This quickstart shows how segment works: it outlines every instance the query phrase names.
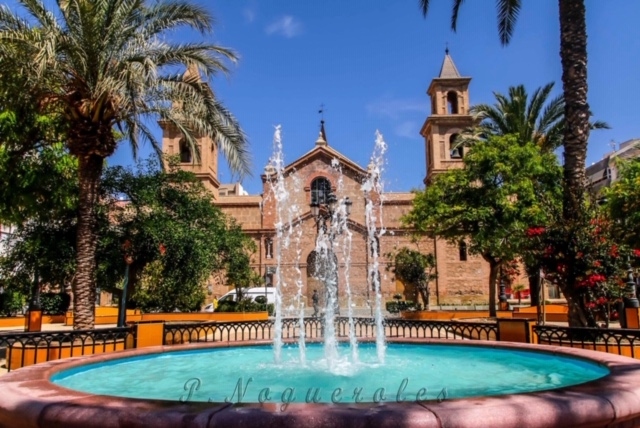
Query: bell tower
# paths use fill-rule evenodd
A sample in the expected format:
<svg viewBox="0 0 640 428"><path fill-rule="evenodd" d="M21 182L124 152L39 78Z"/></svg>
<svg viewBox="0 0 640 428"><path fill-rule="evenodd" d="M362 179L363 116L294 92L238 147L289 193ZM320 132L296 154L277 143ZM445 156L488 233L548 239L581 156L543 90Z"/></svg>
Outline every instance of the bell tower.
<svg viewBox="0 0 640 428"><path fill-rule="evenodd" d="M211 192L216 200L218 199L220 183L218 180L218 151L217 146L213 140L207 136L198 136L196 139L196 144L199 154L199 158L193 151L178 128L171 123L166 121L161 121L160 124L163 132L162 141L162 150L164 155L175 156L179 156L179 167L180 169L194 173L203 184L207 190ZM202 82L201 76L196 67L189 67L183 76L186 81L192 80ZM174 106L174 108L180 108L180 106Z"/></svg>
<svg viewBox="0 0 640 428"><path fill-rule="evenodd" d="M428 184L435 174L454 168L459 168L463 166L462 158L464 154L464 148L456 146L456 139L461 132L474 124L473 118L469 113L469 97L468 88L471 78L460 76L447 48L439 76L432 80L427 92L431 100L431 112L421 129L420 133L425 140L425 148L427 173L423 183Z"/></svg>

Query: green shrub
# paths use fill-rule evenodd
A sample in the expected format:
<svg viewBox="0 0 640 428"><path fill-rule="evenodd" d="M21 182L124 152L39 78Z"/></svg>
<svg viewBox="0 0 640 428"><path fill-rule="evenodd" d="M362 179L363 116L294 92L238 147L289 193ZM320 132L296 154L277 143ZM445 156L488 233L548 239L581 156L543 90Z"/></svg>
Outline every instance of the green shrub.
<svg viewBox="0 0 640 428"><path fill-rule="evenodd" d="M416 310L421 310L423 306L412 301L404 301L400 300L398 301L386 301L386 310L390 313L395 314L403 311Z"/></svg>
<svg viewBox="0 0 640 428"><path fill-rule="evenodd" d="M40 296L40 303L43 315L60 315L65 314L68 309L70 305L70 295L66 293L42 293Z"/></svg>
<svg viewBox="0 0 640 428"><path fill-rule="evenodd" d="M260 303L256 301L261 297L267 299L263 296L258 296L255 301L251 299L244 299L239 302L228 301L220 302L215 312L256 312L267 311L270 316L274 314L275 310L274 304L270 303L271 304Z"/></svg>
<svg viewBox="0 0 640 428"><path fill-rule="evenodd" d="M22 313L23 308L25 303L25 296L21 293L17 291L11 290L5 290L4 293L0 294L0 315L8 317L17 315Z"/></svg>

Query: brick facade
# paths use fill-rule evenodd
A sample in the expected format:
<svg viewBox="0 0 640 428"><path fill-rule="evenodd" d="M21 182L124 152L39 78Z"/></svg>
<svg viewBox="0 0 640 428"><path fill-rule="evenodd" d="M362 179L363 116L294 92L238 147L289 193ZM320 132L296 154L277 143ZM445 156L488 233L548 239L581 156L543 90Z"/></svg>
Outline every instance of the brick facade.
<svg viewBox="0 0 640 428"><path fill-rule="evenodd" d="M311 306L312 289L323 287L311 274L310 256L315 249L317 232L316 222L310 211L312 182L321 176L330 182L332 190L339 200L348 196L352 203L348 224L351 238L350 263L347 264L341 250L348 234L338 236L333 246L338 260L339 299L342 307L346 306L346 276L347 272L354 304L358 307L366 307L374 303L375 296L369 271L373 258L365 217L365 196L361 186L368 172L326 143L323 131L320 136L310 152L286 167L283 175L288 195L287 206L294 207L295 215L288 249L281 252L281 272L285 309L291 306L300 286L307 305ZM411 209L414 195L410 193L386 193L381 196L372 194L374 200L382 199L382 208L377 217L383 220L376 225L379 231L382 225L386 231L379 239L379 269L383 303L392 299L394 294L400 293L408 300L416 300L415 290L408 289L386 269L388 253L405 246L426 253L435 253L438 278L431 286L431 304L468 304L488 302L488 265L481 257L461 254L461 247L428 237L423 237L416 242L409 231L402 226L400 218ZM273 175L262 175L263 189L261 195L218 195L217 152L209 147L212 142L201 142L200 149L203 154L200 163L184 164L185 169L195 172L216 195L216 203L224 212L237 220L248 235L254 239L258 250L252 259L253 267L269 283L273 284L279 246L284 245L276 236L276 224L278 217L273 190ZM459 76L447 52L440 75L432 81L427 92L431 99L432 110L419 133L424 137L427 170L426 185L434 174L462 166L462 159L451 145L455 139L455 135L474 122L468 113L469 103L468 86L471 78ZM179 134L164 126L163 148L166 153L179 154ZM229 290L219 276L212 280L213 295L220 296ZM337 159L341 173L334 168Z"/></svg>

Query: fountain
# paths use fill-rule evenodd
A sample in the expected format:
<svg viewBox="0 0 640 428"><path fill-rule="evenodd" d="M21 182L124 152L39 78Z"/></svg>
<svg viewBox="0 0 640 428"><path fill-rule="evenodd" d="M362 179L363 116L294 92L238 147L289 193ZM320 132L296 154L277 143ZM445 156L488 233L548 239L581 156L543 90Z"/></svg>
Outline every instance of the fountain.
<svg viewBox="0 0 640 428"><path fill-rule="evenodd" d="M374 280L375 337L358 340L355 330L349 272L352 235L348 227L349 200L342 196L341 178L327 207L315 206L317 263L327 289L324 312L324 343L316 343L306 338L302 296L302 278L298 265L292 284L280 272L276 272L276 312L273 341L253 340L232 343L221 338L212 343L145 348L50 362L20 369L0 377L0 426L31 427L68 426L117 427L333 427L349 426L440 427L497 427L636 426L640 421L640 363L633 359L595 351L504 342L484 342L453 339L401 339L385 336L379 278L377 239L386 232L381 220L385 144L381 134L376 132L376 146L362 191L366 194L367 239L373 253L369 272ZM290 202L291 190L284 187L284 162L279 126L274 133L274 153L269 166L276 203L277 262L280 267L283 251L294 251L299 265L301 230L295 219L301 215L300 208ZM340 342L336 337L338 262L334 250L341 254L347 305L348 341ZM292 310L296 313L300 334L296 339L286 341L283 332L283 289L295 285L296 297ZM341 177L339 162L333 162L332 168Z"/></svg>

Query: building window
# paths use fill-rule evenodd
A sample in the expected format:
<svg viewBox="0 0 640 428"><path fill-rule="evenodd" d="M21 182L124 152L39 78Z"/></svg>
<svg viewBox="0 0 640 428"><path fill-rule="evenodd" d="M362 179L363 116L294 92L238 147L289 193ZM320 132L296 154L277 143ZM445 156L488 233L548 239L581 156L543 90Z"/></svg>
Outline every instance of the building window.
<svg viewBox="0 0 640 428"><path fill-rule="evenodd" d="M190 147L185 139L181 139L179 144L180 154L180 162L183 163L192 163L192 152Z"/></svg>
<svg viewBox="0 0 640 428"><path fill-rule="evenodd" d="M265 256L267 259L271 259L273 256L273 239L271 238L266 238L265 243Z"/></svg>
<svg viewBox="0 0 640 428"><path fill-rule="evenodd" d="M462 261L467 261L467 243L466 245L465 241L460 241L459 244L459 260Z"/></svg>
<svg viewBox="0 0 640 428"><path fill-rule="evenodd" d="M320 177L315 179L314 179L311 185L311 204L317 204L319 205L328 203L328 196L331 192L331 184L326 178Z"/></svg>
<svg viewBox="0 0 640 428"><path fill-rule="evenodd" d="M451 159L458 159L462 158L463 154L463 147L456 142L458 138L459 134L455 133L450 136L449 140L449 144L450 154Z"/></svg>
<svg viewBox="0 0 640 428"><path fill-rule="evenodd" d="M452 91L451 91L447 93L448 114L458 114L458 96L456 92Z"/></svg>

